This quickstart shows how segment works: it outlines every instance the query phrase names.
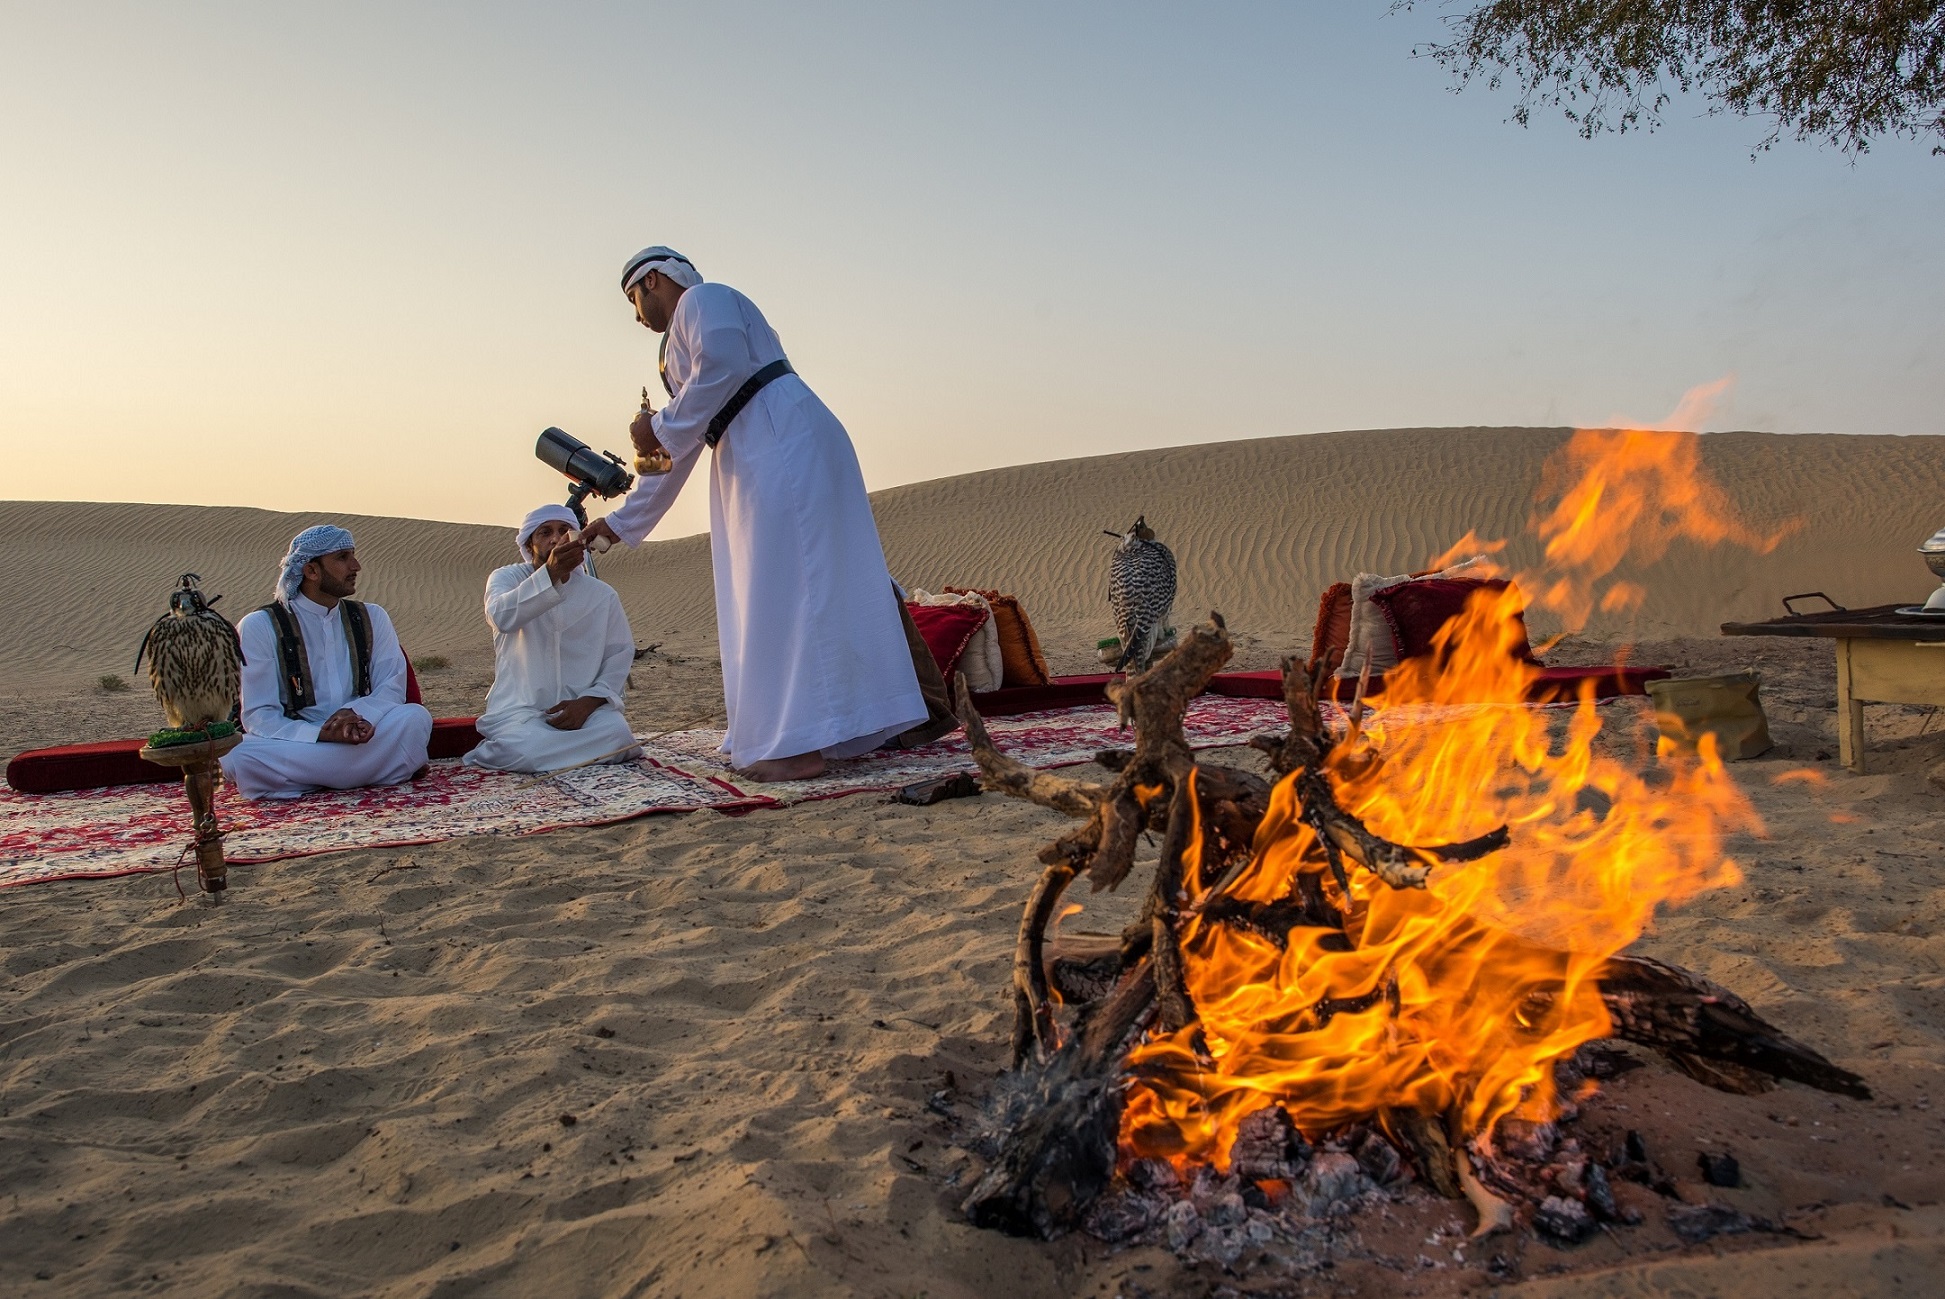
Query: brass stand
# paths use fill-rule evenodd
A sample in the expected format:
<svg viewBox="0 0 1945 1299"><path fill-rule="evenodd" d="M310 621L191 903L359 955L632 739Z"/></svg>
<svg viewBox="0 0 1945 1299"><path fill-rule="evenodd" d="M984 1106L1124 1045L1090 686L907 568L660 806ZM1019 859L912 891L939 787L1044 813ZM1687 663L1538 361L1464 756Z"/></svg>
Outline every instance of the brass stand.
<svg viewBox="0 0 1945 1299"><path fill-rule="evenodd" d="M208 894L219 894L227 888L227 867L222 848L222 837L215 813L215 790L220 771L219 759L242 741L241 732L200 743L170 746L159 749L145 745L140 751L140 757L155 764L181 768L186 793L192 810L199 886Z"/></svg>

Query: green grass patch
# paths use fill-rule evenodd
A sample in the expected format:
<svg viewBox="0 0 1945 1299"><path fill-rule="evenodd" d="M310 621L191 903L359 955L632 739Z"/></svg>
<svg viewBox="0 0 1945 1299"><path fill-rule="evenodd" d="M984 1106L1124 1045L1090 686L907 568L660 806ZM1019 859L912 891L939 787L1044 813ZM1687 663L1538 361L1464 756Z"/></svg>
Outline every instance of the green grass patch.
<svg viewBox="0 0 1945 1299"><path fill-rule="evenodd" d="M116 674L106 674L98 677L98 688L104 693L118 693L127 691L130 687L128 682Z"/></svg>
<svg viewBox="0 0 1945 1299"><path fill-rule="evenodd" d="M225 721L212 724L205 728L195 730L165 729L150 735L148 741L150 747L159 749L184 745L197 744L228 737L237 733L240 728L234 723Z"/></svg>
<svg viewBox="0 0 1945 1299"><path fill-rule="evenodd" d="M450 660L444 655L433 654L419 657L412 660L414 668L418 671L426 672L443 670L450 666Z"/></svg>

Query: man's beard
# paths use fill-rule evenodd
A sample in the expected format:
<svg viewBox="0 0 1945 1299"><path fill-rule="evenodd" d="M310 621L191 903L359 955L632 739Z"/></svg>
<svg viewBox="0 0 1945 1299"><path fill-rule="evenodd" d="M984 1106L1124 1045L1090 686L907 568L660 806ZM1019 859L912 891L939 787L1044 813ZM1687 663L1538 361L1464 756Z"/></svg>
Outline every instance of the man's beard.
<svg viewBox="0 0 1945 1299"><path fill-rule="evenodd" d="M340 599L352 596L355 592L356 575L342 579L336 579L324 574L319 580L319 588L322 593Z"/></svg>

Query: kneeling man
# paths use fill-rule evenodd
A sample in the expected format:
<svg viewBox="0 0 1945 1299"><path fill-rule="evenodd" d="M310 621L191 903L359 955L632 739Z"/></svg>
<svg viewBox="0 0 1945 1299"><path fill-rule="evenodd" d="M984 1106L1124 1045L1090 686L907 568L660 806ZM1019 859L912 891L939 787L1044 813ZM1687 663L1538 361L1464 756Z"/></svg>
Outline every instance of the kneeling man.
<svg viewBox="0 0 1945 1299"><path fill-rule="evenodd" d="M616 591L583 570L584 545L570 536L576 520L566 507L552 504L529 513L515 537L524 562L500 568L489 576L485 597L485 615L494 632L496 671L485 714L476 721L483 742L465 757L467 765L520 772L544 772L603 760L620 761L636 753L622 695L633 661L634 639Z"/></svg>
<svg viewBox="0 0 1945 1299"><path fill-rule="evenodd" d="M320 788L340 789L405 782L426 765L432 719L424 707L406 701L407 663L390 619L383 608L351 599L361 569L351 533L340 527L322 524L299 533L284 560L272 603L246 616L238 627L245 663L242 676L243 741L220 761L224 774L246 799L292 799Z"/></svg>

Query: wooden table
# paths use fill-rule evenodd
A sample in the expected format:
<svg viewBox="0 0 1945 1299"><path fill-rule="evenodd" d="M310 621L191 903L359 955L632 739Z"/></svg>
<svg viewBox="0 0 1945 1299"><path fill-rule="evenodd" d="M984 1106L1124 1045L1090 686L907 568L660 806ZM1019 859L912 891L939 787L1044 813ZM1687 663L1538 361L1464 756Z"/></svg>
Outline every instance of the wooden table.
<svg viewBox="0 0 1945 1299"><path fill-rule="evenodd" d="M1945 705L1945 619L1897 614L1898 605L1888 605L1862 609L1838 609L1821 613L1794 615L1757 622L1721 624L1722 634L1830 638L1836 643L1840 759L1847 768L1861 775L1865 770L1863 712L1865 702Z"/></svg>

